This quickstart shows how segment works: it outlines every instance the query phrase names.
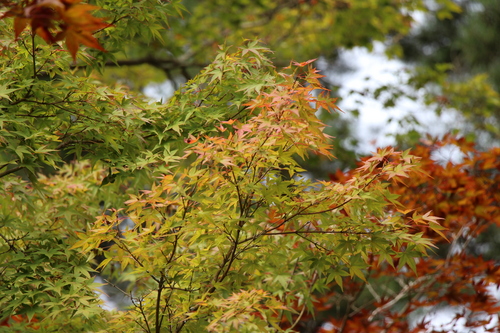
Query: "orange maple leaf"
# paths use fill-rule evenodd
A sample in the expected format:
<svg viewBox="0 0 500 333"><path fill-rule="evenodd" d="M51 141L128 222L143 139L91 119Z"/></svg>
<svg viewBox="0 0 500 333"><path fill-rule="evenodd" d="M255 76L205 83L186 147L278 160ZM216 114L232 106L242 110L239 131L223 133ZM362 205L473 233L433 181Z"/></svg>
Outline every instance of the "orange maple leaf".
<svg viewBox="0 0 500 333"><path fill-rule="evenodd" d="M65 34L61 35L65 37L66 45L74 60L80 44L82 44L88 47L104 51L106 50L99 44L97 39L93 36L93 32L103 29L110 26L99 18L93 16L88 12L98 9L99 7L86 4L78 4L70 6L63 14L62 19L66 25Z"/></svg>
<svg viewBox="0 0 500 333"><path fill-rule="evenodd" d="M27 3L24 7L16 5L6 12L0 19L8 17L14 17L14 28L15 36L17 39L29 24L33 32L50 44L58 41L65 40L67 48L75 61L78 49L81 44L99 50L106 51L92 34L111 25L99 18L92 16L89 12L99 9L99 7L87 4L80 4L81 0L34 0Z"/></svg>

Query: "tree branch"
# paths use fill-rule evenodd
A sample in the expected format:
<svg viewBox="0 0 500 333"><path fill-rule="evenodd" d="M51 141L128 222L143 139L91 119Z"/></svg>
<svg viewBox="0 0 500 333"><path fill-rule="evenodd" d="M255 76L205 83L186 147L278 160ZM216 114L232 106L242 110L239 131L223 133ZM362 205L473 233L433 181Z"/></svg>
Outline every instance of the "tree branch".
<svg viewBox="0 0 500 333"><path fill-rule="evenodd" d="M155 316L155 331L156 333L160 333L161 331L161 326L160 322L162 317L163 317L163 313L161 310L161 297L163 289L165 278L163 274L161 274L161 276L158 282L158 286L156 299Z"/></svg>
<svg viewBox="0 0 500 333"><path fill-rule="evenodd" d="M381 312L391 307L407 294L413 287L423 281L428 280L430 280L434 277L430 276L423 276L418 278L414 281L412 281L405 286L392 300L388 302L374 310L370 316L369 315L368 321L371 322L374 318L377 315Z"/></svg>
<svg viewBox="0 0 500 333"><path fill-rule="evenodd" d="M0 174L0 178L1 178L10 174L18 171L24 168L24 166L17 166L17 167L7 170L1 173Z"/></svg>
<svg viewBox="0 0 500 333"><path fill-rule="evenodd" d="M136 66L146 64L164 70L181 69L185 69L193 67L203 68L209 65L205 63L200 63L192 62L194 63L183 62L178 60L172 59L161 59L150 56L145 57L134 59L128 59L113 61L108 61L103 65L106 67ZM84 64L77 64L70 67L72 68L82 68L87 66Z"/></svg>

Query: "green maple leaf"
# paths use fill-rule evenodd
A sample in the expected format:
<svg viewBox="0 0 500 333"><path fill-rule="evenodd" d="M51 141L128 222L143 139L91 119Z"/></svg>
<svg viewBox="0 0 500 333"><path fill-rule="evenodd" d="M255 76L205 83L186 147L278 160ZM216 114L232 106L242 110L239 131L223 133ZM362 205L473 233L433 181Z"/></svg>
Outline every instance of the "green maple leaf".
<svg viewBox="0 0 500 333"><path fill-rule="evenodd" d="M0 85L0 99L3 98L5 98L9 100L10 101L12 101L8 95L13 92L19 89L20 88L14 89L10 89L8 88L8 84L2 84L4 85Z"/></svg>

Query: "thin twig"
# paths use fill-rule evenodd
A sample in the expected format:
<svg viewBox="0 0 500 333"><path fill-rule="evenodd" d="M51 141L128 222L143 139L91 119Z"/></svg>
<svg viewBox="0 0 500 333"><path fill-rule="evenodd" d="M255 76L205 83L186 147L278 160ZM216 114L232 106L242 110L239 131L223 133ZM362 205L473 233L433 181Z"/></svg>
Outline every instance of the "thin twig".
<svg viewBox="0 0 500 333"><path fill-rule="evenodd" d="M430 280L432 280L432 276L422 276L413 281L410 282L390 301L374 310L371 314L368 319L369 322L371 322L375 316L382 312L391 307L407 294L413 287L423 281Z"/></svg>

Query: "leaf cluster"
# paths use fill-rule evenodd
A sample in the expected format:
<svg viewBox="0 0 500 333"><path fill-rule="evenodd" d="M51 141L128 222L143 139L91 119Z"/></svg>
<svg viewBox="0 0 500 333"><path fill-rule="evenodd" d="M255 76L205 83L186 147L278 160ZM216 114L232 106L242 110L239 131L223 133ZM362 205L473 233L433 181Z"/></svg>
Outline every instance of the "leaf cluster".
<svg viewBox="0 0 500 333"><path fill-rule="evenodd" d="M374 255L379 255L392 264L398 257L400 269L407 266L415 268L414 257L424 255L430 243L419 234L412 234L407 220L396 214L397 198L388 191L386 180L404 178L416 167L416 160L406 152L382 151L357 170L355 178L345 184L314 181L303 176L294 156L305 157L308 150L331 157L328 138L323 132L324 125L314 116L319 109L336 110L334 100L322 94L311 94L321 88L317 73L308 63L293 63L283 72L276 72L271 66L261 78L262 85L251 84L238 76L247 75L267 61L253 42L234 53L221 52L214 64L187 85L188 93L174 96L171 102L178 106L180 100L190 100L179 118L192 117L190 122L203 121L201 128L187 136L182 154L171 160L167 171L151 188L131 197L126 210L102 215L87 232L77 235L81 239L72 246L86 253L99 250L99 243L111 243L99 268L109 273L119 267L126 278L134 282L133 291L124 291L133 304L131 311L118 320L136 323L127 330L159 331L164 329L170 332L210 330L223 331L283 330L294 327L304 313L313 311L313 293L324 291L333 281L342 288L344 276L363 279ZM230 91L246 96L246 103L226 103L225 76L232 85ZM222 101L231 118L223 121L221 110L214 108L215 115L210 114L211 100ZM191 88L210 82L201 95ZM123 213L134 222L133 226L123 227ZM252 66L241 68L247 56ZM203 116L193 117L197 109L203 109ZM427 214L419 223L433 222Z"/></svg>
<svg viewBox="0 0 500 333"><path fill-rule="evenodd" d="M113 88L100 83L94 71L103 58L94 59L85 49L79 55L89 65L85 72L70 66L69 56L56 45L39 44L33 33L31 39L2 40L2 60L0 64L0 177L4 192L0 199L0 265L2 324L27 326L14 319L39 320L39 325L48 331L64 321L66 331L118 331L122 332L293 331L306 313L314 312L315 295L335 286L340 290L353 281L365 281L376 257L399 270L416 269L415 258L426 255L430 241L412 229L415 223L441 231L431 214L407 218L389 184L410 176L418 169L418 158L386 148L364 162L346 182L318 181L308 178L296 160L311 154L332 158L330 139L316 114L339 110L321 83L322 77L309 61L295 62L278 71L269 58L270 51L253 39L236 48L222 47L213 62L174 94L166 104L152 103L119 86ZM77 8L84 21L103 22L87 15L90 8L77 2L42 1L22 4L35 7L21 15L48 11L49 16L23 17L32 21L15 21L20 38L23 24L35 25L35 32L48 38L54 22ZM110 313L102 311L93 278L96 272L107 278L107 284L120 290L131 302L130 311ZM116 6L116 29L133 13L136 28L159 18L125 1ZM167 5L160 1L141 1L157 11ZM123 35L105 37L107 45L123 42ZM128 282L130 288L118 288L119 282ZM114 7L104 1L100 6L106 10ZM0 26L5 32L9 24L2 19ZM180 9L176 1L170 10Z"/></svg>
<svg viewBox="0 0 500 333"><path fill-rule="evenodd" d="M490 239L485 247L484 240L498 233L498 225L499 181L498 176L499 150L495 148L482 152L477 150L473 142L449 136L440 141L426 140L412 152L421 158L420 168L424 173L415 173L403 183L391 182L390 189L400 195L399 199L406 209L401 210L400 214L413 221L412 233L421 233L438 247L430 256L421 258L413 264L414 269L396 271L380 261L387 259L382 256L374 256L366 281L348 281L345 285L343 294L338 294L333 290L317 299L317 307L332 317L326 320L343 331L356 332L378 332L389 331L426 332L431 329L435 332L443 332L480 329L491 332L498 330L491 321L499 310L497 298L491 293L492 288L498 288L499 271L493 252L484 250L498 245ZM443 309L456 312L454 316L449 316L443 327L437 327L430 318ZM454 147L454 154L461 157L460 161L451 162L445 152ZM416 208L431 210L439 219L417 213ZM332 178L343 183L352 176L337 173ZM405 258L401 256L393 262L399 264ZM421 224L420 220L425 220L429 224Z"/></svg>

